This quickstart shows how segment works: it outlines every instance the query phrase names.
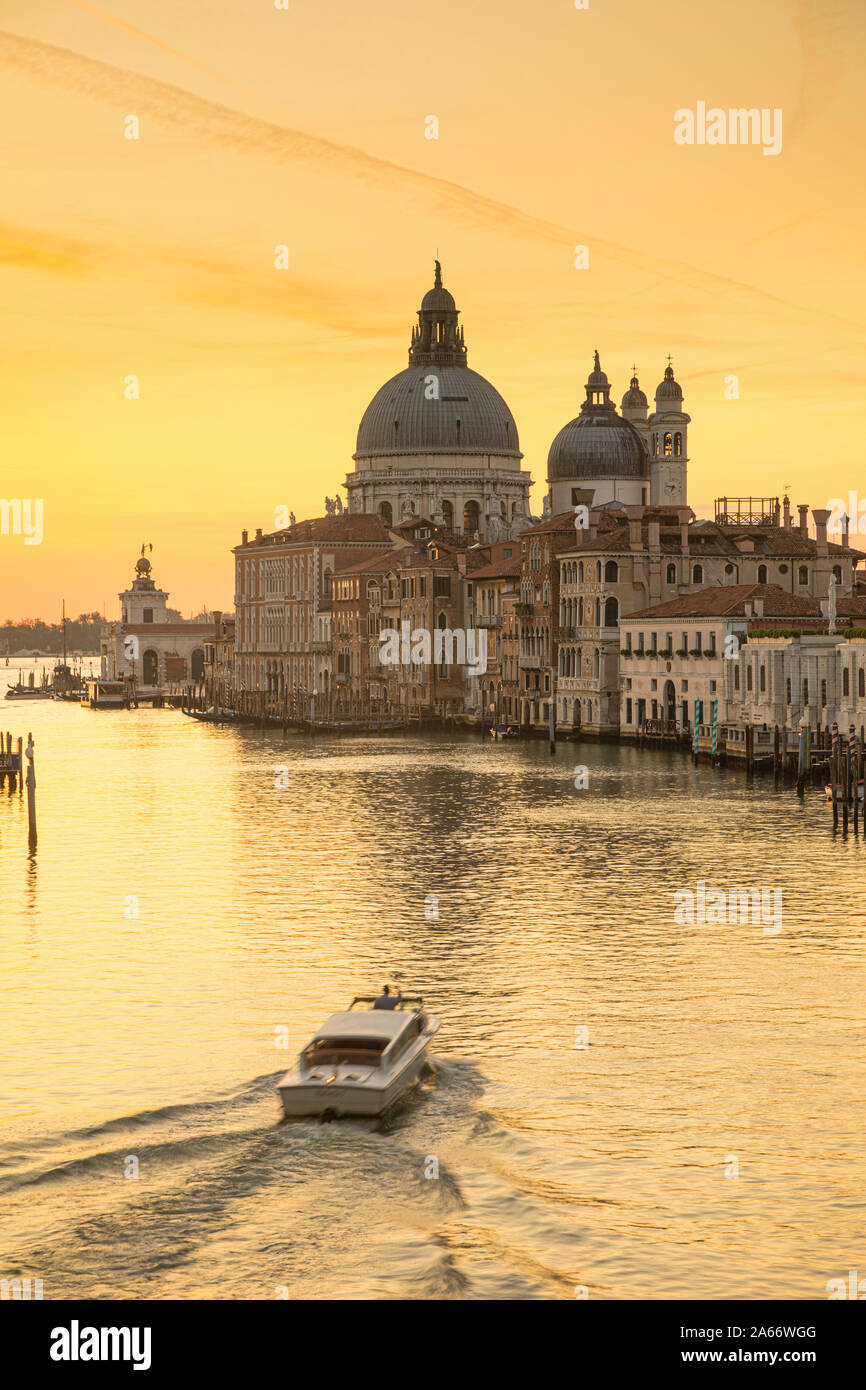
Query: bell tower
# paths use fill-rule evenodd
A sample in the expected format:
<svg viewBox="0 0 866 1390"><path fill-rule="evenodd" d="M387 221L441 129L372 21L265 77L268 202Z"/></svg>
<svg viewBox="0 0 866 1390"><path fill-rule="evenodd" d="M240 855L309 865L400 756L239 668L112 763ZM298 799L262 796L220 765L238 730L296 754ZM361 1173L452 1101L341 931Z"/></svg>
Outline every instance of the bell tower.
<svg viewBox="0 0 866 1390"><path fill-rule="evenodd" d="M657 387L655 397L655 411L648 417L647 426L650 460L650 500L653 505L664 504L682 506L687 505L687 428L691 418L683 410L683 391L675 377L670 355L663 379Z"/></svg>

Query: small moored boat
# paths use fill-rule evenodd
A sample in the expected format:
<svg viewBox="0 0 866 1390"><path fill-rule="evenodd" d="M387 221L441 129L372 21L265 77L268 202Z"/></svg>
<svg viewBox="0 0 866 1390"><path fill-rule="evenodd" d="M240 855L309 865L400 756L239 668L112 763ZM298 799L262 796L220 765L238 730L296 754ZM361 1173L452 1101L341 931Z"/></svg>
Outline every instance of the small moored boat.
<svg viewBox="0 0 866 1390"><path fill-rule="evenodd" d="M295 1066L276 1084L286 1117L314 1116L329 1117L381 1115L416 1082L423 1068L429 1043L441 1024L438 1018L427 1016L419 996L404 996L395 1009L373 1009L373 996L357 996L346 1011L330 1016L302 1051Z"/></svg>
<svg viewBox="0 0 866 1390"><path fill-rule="evenodd" d="M117 708L123 708L128 704L125 685L124 681L111 681L103 679L87 679L85 686L85 692L81 700L82 706L94 709Z"/></svg>

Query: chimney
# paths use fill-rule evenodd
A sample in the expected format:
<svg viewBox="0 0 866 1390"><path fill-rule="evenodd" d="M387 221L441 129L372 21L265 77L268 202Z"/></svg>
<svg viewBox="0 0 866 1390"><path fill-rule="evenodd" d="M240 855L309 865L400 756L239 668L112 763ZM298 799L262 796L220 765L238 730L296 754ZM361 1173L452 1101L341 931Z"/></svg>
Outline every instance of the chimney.
<svg viewBox="0 0 866 1390"><path fill-rule="evenodd" d="M258 542L262 540L263 533L261 527L256 529L255 537L255 541Z"/></svg>
<svg viewBox="0 0 866 1390"><path fill-rule="evenodd" d="M747 619L751 619L753 614L753 607L752 602L746 601L744 605L744 614Z"/></svg>
<svg viewBox="0 0 866 1390"><path fill-rule="evenodd" d="M799 520L799 528L802 534L808 535L808 504L798 504Z"/></svg>
<svg viewBox="0 0 866 1390"><path fill-rule="evenodd" d="M764 598L754 598L754 611L756 617L764 617Z"/></svg>
<svg viewBox="0 0 866 1390"><path fill-rule="evenodd" d="M827 529L828 519L830 515L830 511L825 509L812 509L812 514L816 528L816 549L818 555L828 555Z"/></svg>
<svg viewBox="0 0 866 1390"><path fill-rule="evenodd" d="M248 530L242 530L242 542L241 542L244 546L248 544Z"/></svg>
<svg viewBox="0 0 866 1390"><path fill-rule="evenodd" d="M784 517L783 515L783 524L785 529L791 529L792 521L790 499L786 494L783 500Z"/></svg>
<svg viewBox="0 0 866 1390"><path fill-rule="evenodd" d="M842 531L841 542L844 548L848 548L849 544L849 518L847 513L843 515L842 522Z"/></svg>

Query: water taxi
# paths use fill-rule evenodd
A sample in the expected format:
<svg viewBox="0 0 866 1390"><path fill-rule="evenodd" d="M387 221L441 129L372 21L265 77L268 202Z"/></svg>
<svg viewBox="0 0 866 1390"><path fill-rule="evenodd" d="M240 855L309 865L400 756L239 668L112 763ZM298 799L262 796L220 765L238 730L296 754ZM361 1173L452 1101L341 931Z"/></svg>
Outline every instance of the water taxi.
<svg viewBox="0 0 866 1390"><path fill-rule="evenodd" d="M357 996L347 1010L330 1016L299 1055L296 1065L276 1083L286 1117L316 1116L335 1119L345 1116L379 1116L389 1109L418 1079L425 1064L428 1045L441 1025L439 1019L426 1014L420 996L404 996L394 1009L373 1008L373 996Z"/></svg>
<svg viewBox="0 0 866 1390"><path fill-rule="evenodd" d="M82 706L94 709L113 708L122 708L126 706L127 699L124 681L112 681L101 679L88 679L85 684L85 693L81 700Z"/></svg>

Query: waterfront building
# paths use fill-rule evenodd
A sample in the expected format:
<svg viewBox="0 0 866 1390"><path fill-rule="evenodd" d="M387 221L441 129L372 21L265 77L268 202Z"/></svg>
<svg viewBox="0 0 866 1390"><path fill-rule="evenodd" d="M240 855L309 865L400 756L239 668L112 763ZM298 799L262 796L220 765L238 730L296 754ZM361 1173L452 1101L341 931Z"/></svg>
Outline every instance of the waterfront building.
<svg viewBox="0 0 866 1390"><path fill-rule="evenodd" d="M765 618L751 624L747 642L740 649L739 658L727 676L727 719L740 723L796 730L803 721L813 728L828 728L836 721L845 737L852 722L859 733L866 720L866 598L859 596L837 601L836 632L831 634L826 616L798 625L767 622ZM826 614L827 604L820 606Z"/></svg>
<svg viewBox="0 0 866 1390"><path fill-rule="evenodd" d="M479 702L478 715L497 724L517 722L519 718L519 661L521 620L516 609L520 601L521 558L518 545L501 547L502 556L472 572L465 582L472 591L472 607L467 603L475 629L485 629L488 636L487 671L477 679Z"/></svg>
<svg viewBox="0 0 866 1390"><path fill-rule="evenodd" d="M529 521L530 473L522 471L517 427L507 404L491 383L467 365L467 350L455 300L442 283L440 265L436 262L434 286L424 295L409 347L409 365L378 390L361 418L354 457L355 467L346 477L350 513L377 513L388 526L423 516L468 546L477 540L495 542L516 535Z"/></svg>
<svg viewBox="0 0 866 1390"><path fill-rule="evenodd" d="M559 609L559 555L573 546L575 516L573 510L549 518L521 532L521 593L516 610L520 624L520 640L518 662L520 682L519 699L521 725L547 727L551 701L554 697L555 678L554 673L558 649L558 634L556 630L556 615Z"/></svg>
<svg viewBox="0 0 866 1390"><path fill-rule="evenodd" d="M101 676L107 680L134 679L137 689L144 692L198 684L205 678L205 643L214 637L213 619L186 621L173 617L168 608L169 593L157 587L152 575L152 562L144 555L145 546L135 564L135 576L128 588L119 593L121 621L105 624L101 640Z"/></svg>
<svg viewBox="0 0 866 1390"><path fill-rule="evenodd" d="M395 544L391 530L379 516L329 512L326 516L300 522L266 535L259 528L252 539L243 530L241 544L235 548L235 688L239 691L263 690L267 702L280 708L290 700L294 709L314 695L329 699L333 678L331 617L332 588L335 572L355 562L389 550Z"/></svg>
<svg viewBox="0 0 866 1390"><path fill-rule="evenodd" d="M754 618L770 623L813 618L819 611L815 601L795 596L777 585L747 584L732 586L715 586L624 616L620 623L621 735L634 738L647 725L657 732L682 733L692 730L699 713L706 724L714 700L718 700L721 719L736 718L729 707L729 686L733 692L733 674L739 662L740 644L746 641L749 626Z"/></svg>
<svg viewBox="0 0 866 1390"><path fill-rule="evenodd" d="M205 685L209 701L215 700L222 705L230 705L234 690L234 648L235 618L217 610L214 614L214 630L204 647Z"/></svg>
<svg viewBox="0 0 866 1390"><path fill-rule="evenodd" d="M799 506L799 524L794 527L788 499L721 499L716 501L715 520L697 520L689 507L606 506L589 512L589 524L573 531L574 544L560 553L560 629L555 656L557 675L557 722L581 727L584 733L601 737L614 735L620 729L620 620L635 612L716 586L775 585L794 598L810 598L815 606L826 593L832 576L841 600L853 594L855 566L862 555L849 546L830 543L827 538L827 510L814 509L815 536L809 535L806 505Z"/></svg>

